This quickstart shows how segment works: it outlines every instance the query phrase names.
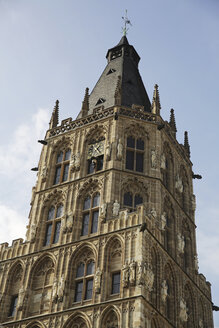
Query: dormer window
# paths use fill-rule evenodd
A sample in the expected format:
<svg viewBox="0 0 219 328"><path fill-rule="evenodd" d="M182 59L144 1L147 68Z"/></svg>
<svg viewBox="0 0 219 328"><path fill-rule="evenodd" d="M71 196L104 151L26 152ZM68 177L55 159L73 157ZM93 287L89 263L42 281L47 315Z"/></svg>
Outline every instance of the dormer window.
<svg viewBox="0 0 219 328"><path fill-rule="evenodd" d="M112 52L111 56L111 60L115 59L122 56L122 49L118 49L120 50L116 50Z"/></svg>
<svg viewBox="0 0 219 328"><path fill-rule="evenodd" d="M116 72L116 70L112 68L108 71L107 75L111 74L115 72Z"/></svg>
<svg viewBox="0 0 219 328"><path fill-rule="evenodd" d="M99 98L99 99L96 104L95 106L99 105L105 102L106 100L103 98Z"/></svg>

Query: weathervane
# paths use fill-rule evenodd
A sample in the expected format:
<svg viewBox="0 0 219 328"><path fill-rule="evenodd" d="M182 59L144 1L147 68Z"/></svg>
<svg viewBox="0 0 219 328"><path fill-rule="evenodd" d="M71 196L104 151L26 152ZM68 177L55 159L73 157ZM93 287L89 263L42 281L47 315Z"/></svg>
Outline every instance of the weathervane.
<svg viewBox="0 0 219 328"><path fill-rule="evenodd" d="M125 12L125 17L122 17L122 18L124 21L124 27L122 29L123 35L126 36L127 35L127 31L130 29L128 28L127 27L128 24L132 26L131 21L128 19L127 14L127 9Z"/></svg>

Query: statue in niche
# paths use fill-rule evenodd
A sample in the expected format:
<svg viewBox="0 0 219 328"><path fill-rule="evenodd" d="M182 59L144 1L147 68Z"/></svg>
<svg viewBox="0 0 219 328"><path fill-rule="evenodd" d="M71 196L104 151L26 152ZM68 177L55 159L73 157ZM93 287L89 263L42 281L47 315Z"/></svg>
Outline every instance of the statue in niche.
<svg viewBox="0 0 219 328"><path fill-rule="evenodd" d="M25 294L25 290L23 286L21 286L21 288L19 290L18 300L17 305L17 309L20 310L22 309L24 301Z"/></svg>
<svg viewBox="0 0 219 328"><path fill-rule="evenodd" d="M123 148L122 139L119 139L117 147L117 159L120 160L122 159L123 153Z"/></svg>
<svg viewBox="0 0 219 328"><path fill-rule="evenodd" d="M168 295L168 287L167 282L168 281L164 280L161 285L161 298L163 302L166 302L166 299Z"/></svg>
<svg viewBox="0 0 219 328"><path fill-rule="evenodd" d="M76 153L78 154L72 154L70 162L70 165L72 170L76 170L76 171L80 169L80 152Z"/></svg>
<svg viewBox="0 0 219 328"><path fill-rule="evenodd" d="M158 151L154 149L152 149L151 152L151 167L155 169L157 168L158 162Z"/></svg>
<svg viewBox="0 0 219 328"><path fill-rule="evenodd" d="M198 254L194 255L194 260L195 270L198 271L199 269L198 260L198 256L196 255Z"/></svg>
<svg viewBox="0 0 219 328"><path fill-rule="evenodd" d="M204 328L203 320L201 319L199 319L199 328Z"/></svg>
<svg viewBox="0 0 219 328"><path fill-rule="evenodd" d="M96 271L94 282L95 282L95 289L96 293L100 293L101 283L101 279L102 273L99 267L98 267Z"/></svg>
<svg viewBox="0 0 219 328"><path fill-rule="evenodd" d="M178 245L178 249L180 253L184 253L185 241L185 239L183 235L179 234L177 234Z"/></svg>
<svg viewBox="0 0 219 328"><path fill-rule="evenodd" d="M145 263L145 269L144 267L145 273L145 284L148 291L151 292L153 289L154 277L154 273L153 273L151 265L147 263Z"/></svg>
<svg viewBox="0 0 219 328"><path fill-rule="evenodd" d="M33 242L35 241L36 233L36 224L32 223L30 227L30 241Z"/></svg>
<svg viewBox="0 0 219 328"><path fill-rule="evenodd" d="M109 142L106 147L106 160L109 161L111 157L111 145Z"/></svg>
<svg viewBox="0 0 219 328"><path fill-rule="evenodd" d="M183 185L182 178L178 175L177 175L175 184L175 188L181 193L183 192Z"/></svg>
<svg viewBox="0 0 219 328"><path fill-rule="evenodd" d="M129 278L130 284L131 286L135 285L135 281L136 277L135 278L136 274L136 264L134 260L132 259L129 266L130 268Z"/></svg>
<svg viewBox="0 0 219 328"><path fill-rule="evenodd" d="M42 177L42 181L45 181L47 177L48 171L47 167L48 166L44 165L41 172L40 176Z"/></svg>
<svg viewBox="0 0 219 328"><path fill-rule="evenodd" d="M182 298L181 297L180 304L180 315L179 313L180 318L183 322L187 322L188 319L187 308L185 300Z"/></svg>
<svg viewBox="0 0 219 328"><path fill-rule="evenodd" d="M116 199L113 205L113 216L118 216L120 208L120 205Z"/></svg>
<svg viewBox="0 0 219 328"><path fill-rule="evenodd" d="M63 301L64 293L65 284L64 275L62 275L60 280L58 284L57 295L58 295L58 299L61 303Z"/></svg>
<svg viewBox="0 0 219 328"><path fill-rule="evenodd" d="M156 208L152 208L150 212L150 216L155 219L157 218L157 213L155 209Z"/></svg>
<svg viewBox="0 0 219 328"><path fill-rule="evenodd" d="M104 219L106 217L107 207L107 203L103 203L100 207L100 217Z"/></svg>
<svg viewBox="0 0 219 328"><path fill-rule="evenodd" d="M56 278L53 283L52 290L52 300L53 302L57 302L58 294L58 281Z"/></svg>
<svg viewBox="0 0 219 328"><path fill-rule="evenodd" d="M139 262L137 266L137 284L139 285L143 285L144 283L144 264L143 262Z"/></svg>
<svg viewBox="0 0 219 328"><path fill-rule="evenodd" d="M166 168L166 159L165 154L162 154L161 157L161 164L160 165L161 169L165 170Z"/></svg>
<svg viewBox="0 0 219 328"><path fill-rule="evenodd" d="M68 232L71 232L72 230L74 218L72 211L67 217L66 222L66 228Z"/></svg>
<svg viewBox="0 0 219 328"><path fill-rule="evenodd" d="M129 277L129 268L128 261L126 261L122 268L123 276L123 286L124 288L128 287Z"/></svg>
<svg viewBox="0 0 219 328"><path fill-rule="evenodd" d="M161 215L161 230L164 231L165 231L167 219L166 221L166 212L162 212L164 213Z"/></svg>

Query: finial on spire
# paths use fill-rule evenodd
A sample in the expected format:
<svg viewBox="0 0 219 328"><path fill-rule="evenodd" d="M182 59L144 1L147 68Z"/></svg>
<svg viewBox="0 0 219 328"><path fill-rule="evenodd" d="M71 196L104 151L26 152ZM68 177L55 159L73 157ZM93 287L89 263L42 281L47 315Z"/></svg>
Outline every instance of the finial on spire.
<svg viewBox="0 0 219 328"><path fill-rule="evenodd" d="M51 129L57 126L59 122L59 100L56 100L56 101L53 112L52 113L51 119L49 125L50 129Z"/></svg>
<svg viewBox="0 0 219 328"><path fill-rule="evenodd" d="M159 85L155 84L154 89L153 98L151 108L151 112L154 114L160 115L160 108L161 110L160 100L158 86Z"/></svg>
<svg viewBox="0 0 219 328"><path fill-rule="evenodd" d="M124 27L122 29L123 35L126 36L129 29L128 27L127 29L127 25L128 25L132 26L131 21L128 19L127 14L127 10L126 8L125 15L125 16L121 18L124 20Z"/></svg>
<svg viewBox="0 0 219 328"><path fill-rule="evenodd" d="M81 108L82 117L86 116L87 114L88 116L89 106L89 88L86 88L85 90L85 94L84 99L82 103L82 110Z"/></svg>
<svg viewBox="0 0 219 328"><path fill-rule="evenodd" d="M174 109L172 108L170 112L170 119L169 124L173 134L174 134L175 138L176 137L176 133L177 131L175 119Z"/></svg>
<svg viewBox="0 0 219 328"><path fill-rule="evenodd" d="M188 139L188 133L186 130L184 133L184 147L187 153L189 158L190 158L190 147Z"/></svg>

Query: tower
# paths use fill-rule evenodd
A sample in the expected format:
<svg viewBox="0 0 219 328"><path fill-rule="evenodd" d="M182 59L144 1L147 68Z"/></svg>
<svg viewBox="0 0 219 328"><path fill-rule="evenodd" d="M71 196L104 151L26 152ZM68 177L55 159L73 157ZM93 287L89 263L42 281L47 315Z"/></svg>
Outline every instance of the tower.
<svg viewBox="0 0 219 328"><path fill-rule="evenodd" d="M107 65L91 93L86 89L82 107L76 120L64 119L59 126L59 101L56 102L43 145L38 167L38 176L36 184L32 191L31 206L25 242L21 239L14 240L11 247L6 243L0 245L0 321L3 327L24 328L71 328L97 328L136 327L141 328L176 327L190 328L213 327L210 283L198 271L195 230L195 199L192 182L193 175L187 131L184 145L179 144L176 138L176 121L172 108L169 122L162 120L158 86L156 84L151 104L138 70L139 56L134 48L124 35L119 43L107 52Z"/></svg>

